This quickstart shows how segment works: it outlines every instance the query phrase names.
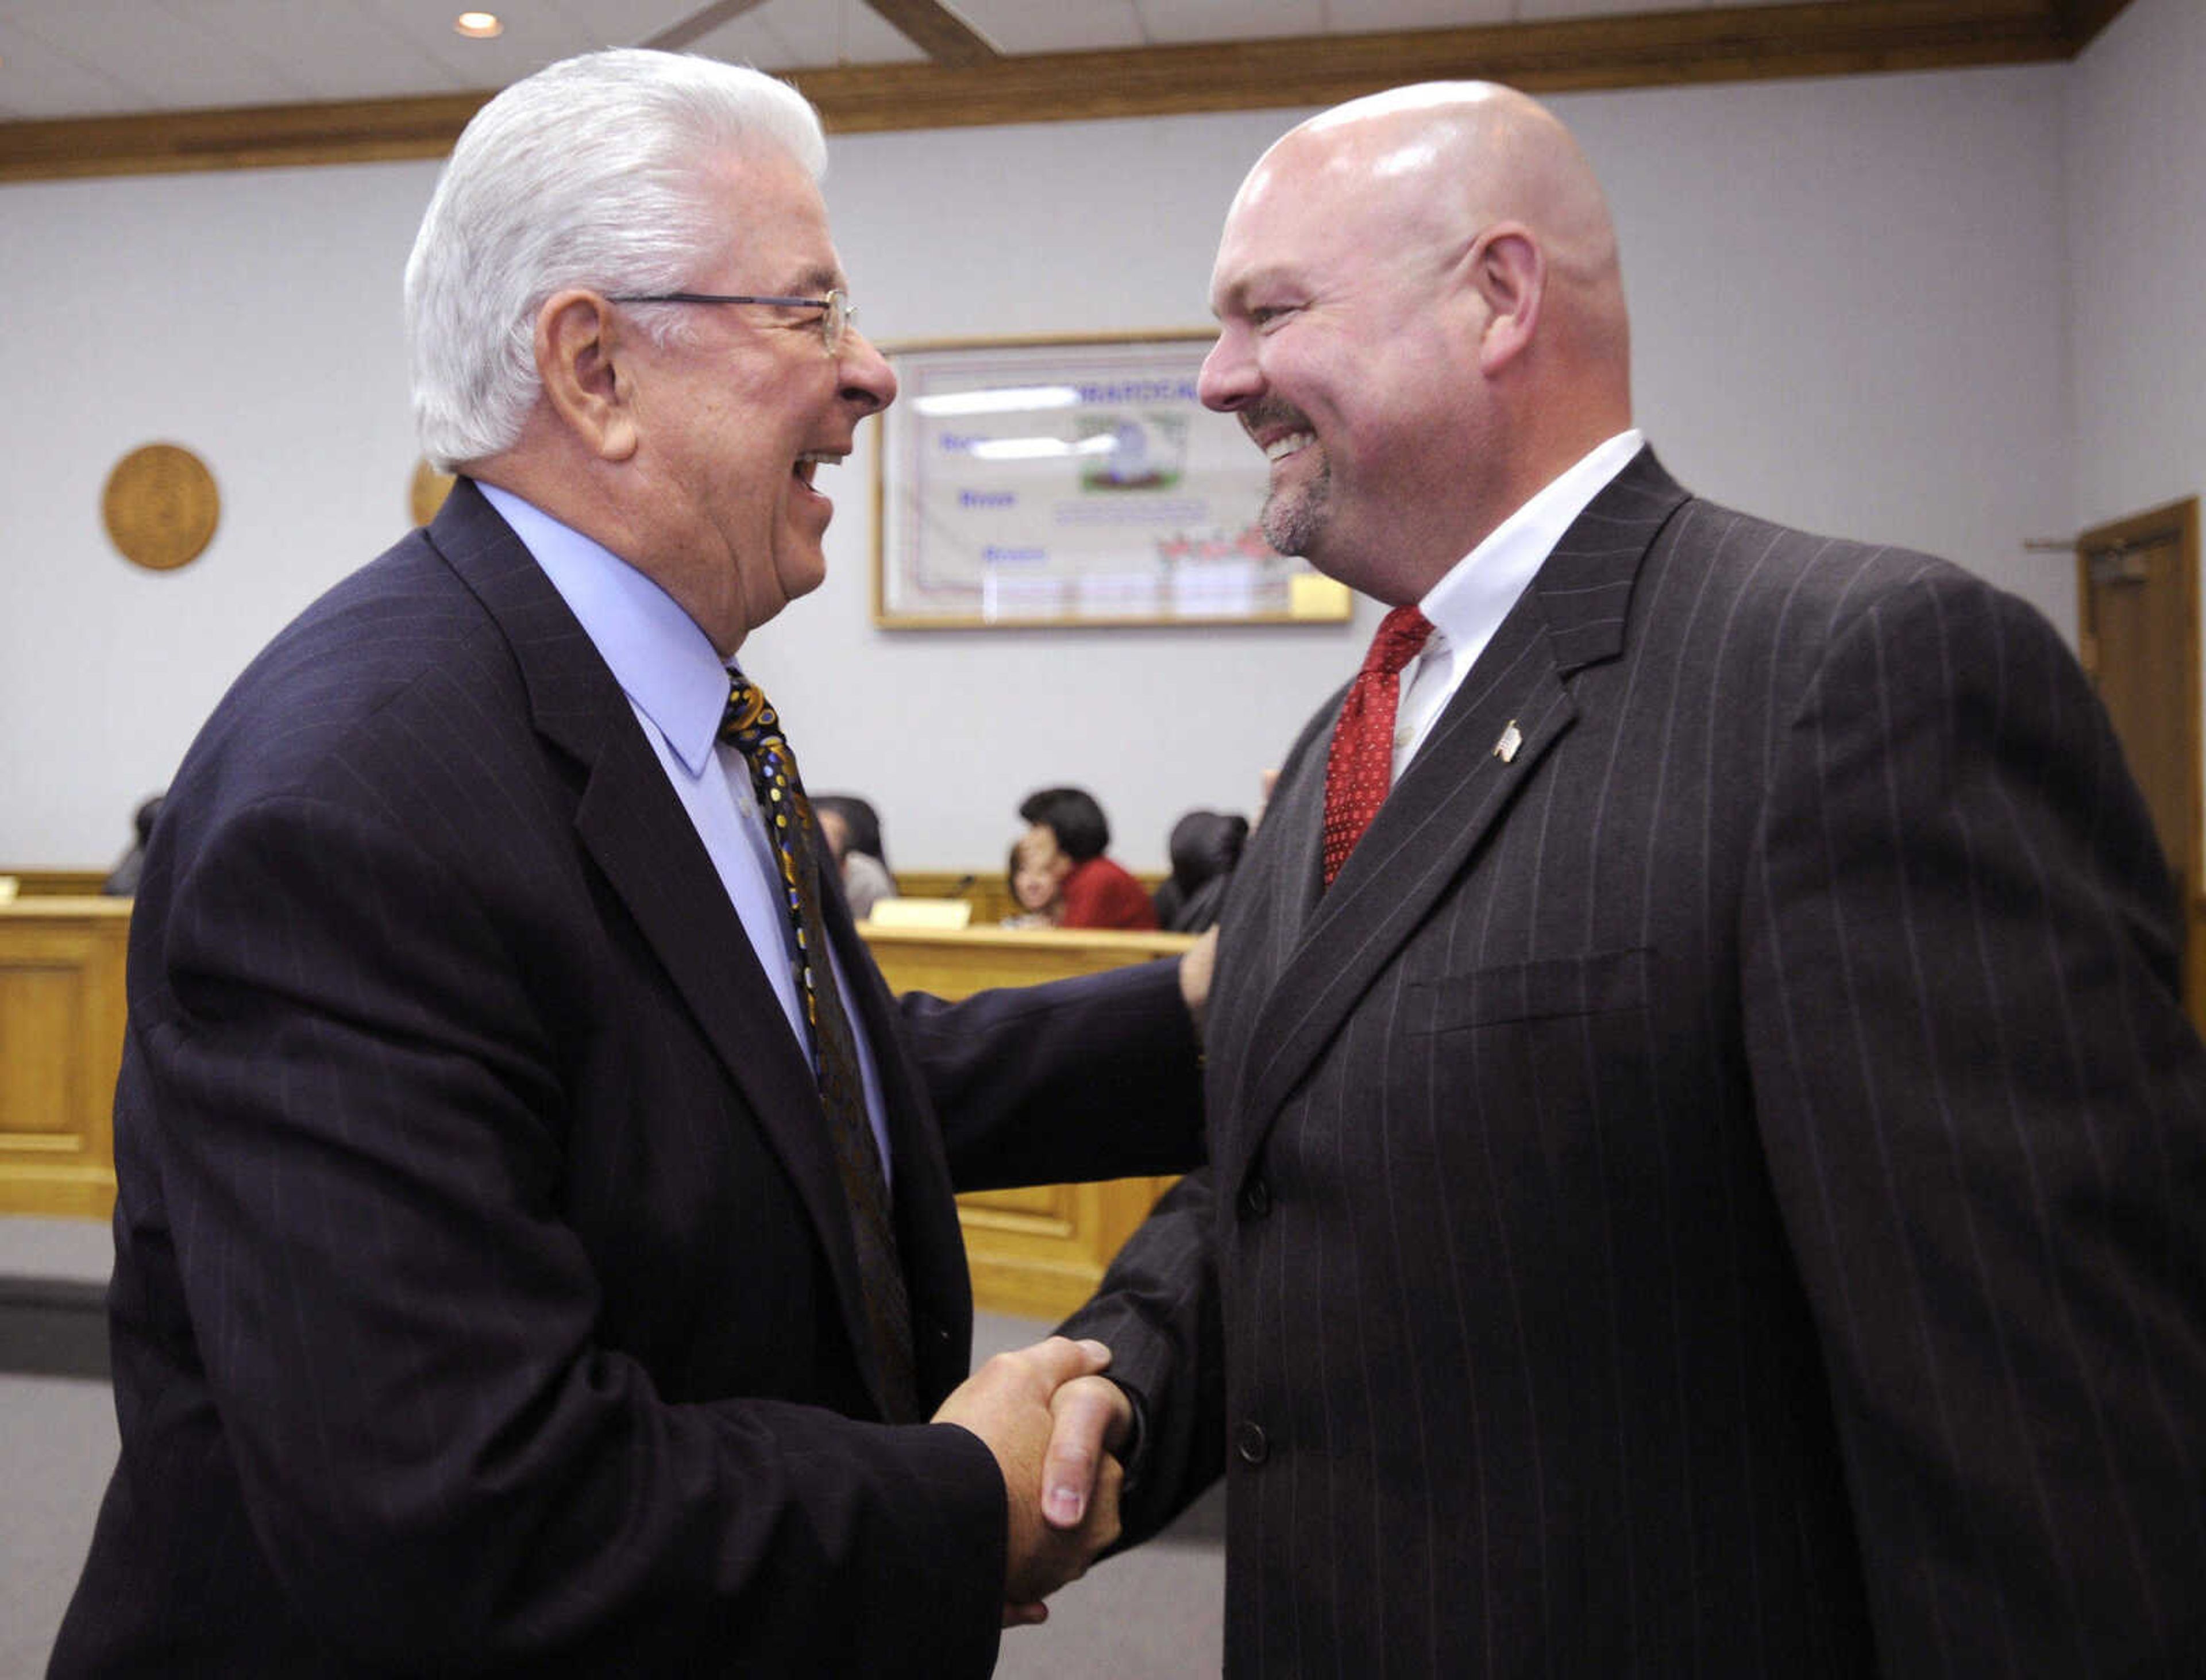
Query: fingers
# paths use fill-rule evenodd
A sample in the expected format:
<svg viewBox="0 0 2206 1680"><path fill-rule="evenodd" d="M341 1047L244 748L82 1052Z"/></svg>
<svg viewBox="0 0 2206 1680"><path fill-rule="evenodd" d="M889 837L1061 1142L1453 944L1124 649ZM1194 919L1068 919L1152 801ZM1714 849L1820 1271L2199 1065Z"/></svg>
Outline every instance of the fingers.
<svg viewBox="0 0 2206 1680"><path fill-rule="evenodd" d="M1178 971L1178 986L1183 1001L1194 1023L1198 1041L1202 1038L1214 970L1219 930L1214 925L1181 957Z"/></svg>
<svg viewBox="0 0 2206 1680"><path fill-rule="evenodd" d="M1052 1425L1042 1468L1042 1511L1045 1520L1054 1528L1070 1531L1081 1526L1109 1451L1123 1442L1131 1422L1131 1405L1123 1390L1099 1375L1076 1378L1058 1388L1051 1403Z"/></svg>
<svg viewBox="0 0 2206 1680"><path fill-rule="evenodd" d="M1033 1346L994 1356L945 1399L933 1421L963 1427L980 1438L995 1457L1005 1486L1007 1531L1005 1626L1040 1620L1040 1600L1085 1570L1095 1553L1118 1536L1118 1494L1124 1476L1106 1448L1123 1438L1131 1418L1130 1403L1099 1374L1110 1361L1109 1349L1100 1343L1052 1337ZM1052 1509L1079 1512L1061 1523L1044 1520L1052 1485L1061 1490Z"/></svg>
<svg viewBox="0 0 2206 1680"><path fill-rule="evenodd" d="M1076 1528L1061 1530L1028 1518L1033 1524L1029 1546L1019 1567L1012 1571L1007 1583L1006 1602L1012 1607L1039 1602L1070 1582L1082 1578L1098 1554L1119 1537L1118 1496L1123 1484L1123 1472L1115 1458L1105 1456L1088 1500L1086 1516Z"/></svg>
<svg viewBox="0 0 2206 1680"><path fill-rule="evenodd" d="M1022 1362L1031 1368L1051 1395L1067 1382L1102 1371L1109 1365L1112 1355L1106 1345L1094 1340L1074 1341L1062 1337L1052 1337L1026 1349L996 1356Z"/></svg>
<svg viewBox="0 0 2206 1680"><path fill-rule="evenodd" d="M1101 1371L1110 1362L1110 1351L1102 1343L1054 1337L1026 1348L1001 1353L992 1357L946 1397L933 1421L961 1423L1000 1448L1000 1430L1014 1409L1025 1407L1046 1408L1057 1389L1068 1381Z"/></svg>

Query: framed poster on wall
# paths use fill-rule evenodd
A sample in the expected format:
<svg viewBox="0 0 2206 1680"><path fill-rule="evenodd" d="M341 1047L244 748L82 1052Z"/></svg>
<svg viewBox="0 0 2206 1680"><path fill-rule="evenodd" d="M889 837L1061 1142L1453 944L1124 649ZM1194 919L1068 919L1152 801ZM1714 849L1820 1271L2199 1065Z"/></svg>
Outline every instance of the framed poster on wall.
<svg viewBox="0 0 2206 1680"><path fill-rule="evenodd" d="M1215 334L1203 331L1140 337L995 340L909 344L888 349L902 391L885 416L878 456L874 623L896 629L1345 622L1351 609L1346 588L1269 548L1258 523L1269 467L1233 418L1203 408L1195 389L1201 361Z"/></svg>

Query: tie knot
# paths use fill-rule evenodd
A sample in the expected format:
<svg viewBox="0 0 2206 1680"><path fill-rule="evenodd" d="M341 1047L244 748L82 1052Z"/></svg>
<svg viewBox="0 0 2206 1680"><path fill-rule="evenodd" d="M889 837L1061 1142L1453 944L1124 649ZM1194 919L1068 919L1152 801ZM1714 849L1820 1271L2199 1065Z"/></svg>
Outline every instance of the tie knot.
<svg viewBox="0 0 2206 1680"><path fill-rule="evenodd" d="M1386 615L1375 634L1362 669L1390 676L1398 675L1421 650L1434 628L1414 603L1395 607Z"/></svg>
<svg viewBox="0 0 2206 1680"><path fill-rule="evenodd" d="M731 669L730 693L719 729L721 738L740 746L779 734L778 716L760 688Z"/></svg>

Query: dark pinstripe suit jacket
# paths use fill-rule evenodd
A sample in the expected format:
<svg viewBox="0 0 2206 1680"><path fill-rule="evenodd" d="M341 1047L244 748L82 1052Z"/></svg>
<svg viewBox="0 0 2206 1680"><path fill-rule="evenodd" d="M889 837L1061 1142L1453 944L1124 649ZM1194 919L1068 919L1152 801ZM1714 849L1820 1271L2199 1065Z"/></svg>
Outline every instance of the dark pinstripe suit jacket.
<svg viewBox="0 0 2206 1680"><path fill-rule="evenodd" d="M1806 537L1691 499L1643 454L1573 526L1460 689L1332 889L1319 896L1319 830L1330 706L1298 742L1230 893L1209 1033L1210 1170L1189 1179L1131 1242L1076 1328L1109 1341L1148 1412L1132 1528L1154 1524L1223 1469L1228 1479L1228 1671L1237 1676L2089 1674L2200 1672L2206 1582L2206 1093L2200 1046L2178 1010L2167 877L2104 718L2054 633L2027 609L1939 561Z"/></svg>
<svg viewBox="0 0 2206 1680"><path fill-rule="evenodd" d="M271 646L221 705L173 783L133 920L130 1028L116 1109L117 1264L110 1304L122 1453L54 1663L57 1674L297 1675L355 1671L778 1675L985 1673L993 1660L1002 1589L1003 1486L987 1448L960 1430L883 1427L870 1391L848 1217L811 1075L711 865L611 676L545 576L472 485L462 483L437 521L322 599ZM828 925L879 1057L892 1130L899 1224L929 1405L966 1371L971 1308L951 1183L1000 1183L1185 1165L1200 1142L1193 1047L1170 966L899 1014L833 894Z"/></svg>

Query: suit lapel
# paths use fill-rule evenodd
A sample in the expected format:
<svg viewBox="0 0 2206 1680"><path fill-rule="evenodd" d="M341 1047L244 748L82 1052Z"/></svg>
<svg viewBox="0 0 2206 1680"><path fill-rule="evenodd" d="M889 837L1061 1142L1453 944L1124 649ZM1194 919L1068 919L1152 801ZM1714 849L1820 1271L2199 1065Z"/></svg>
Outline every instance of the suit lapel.
<svg viewBox="0 0 2206 1680"><path fill-rule="evenodd" d="M1233 1112L1253 1123L1248 1134L1229 1140L1233 1170L1258 1150L1269 1124L1374 980L1426 916L1513 795L1576 716L1536 615L1521 600L1458 690L1331 887L1316 897L1297 942L1255 1017ZM1321 825L1323 753L1315 754L1296 808L1314 833ZM1498 736L1513 722L1523 741L1506 763L1492 753Z"/></svg>
<svg viewBox="0 0 2206 1680"><path fill-rule="evenodd" d="M583 766L587 778L574 818L579 837L633 917L795 1183L827 1255L854 1347L869 1347L847 1201L833 1159L816 1081L715 870L611 674L563 599L516 537L470 482L461 480L430 529L431 539L503 629L521 669L538 731Z"/></svg>
<svg viewBox="0 0 2206 1680"><path fill-rule="evenodd" d="M1267 814L1285 825L1271 891L1309 915L1239 1043L1225 1048L1232 1128L1213 1141L1228 1184L1255 1154L1275 1117L1366 992L1439 903L1577 715L1567 679L1583 666L1618 657L1623 647L1631 587L1648 548L1685 496L1643 450L1573 523L1467 675L1331 888L1319 894L1316 855L1322 818L1325 743L1339 705L1337 698L1284 807Z"/></svg>

